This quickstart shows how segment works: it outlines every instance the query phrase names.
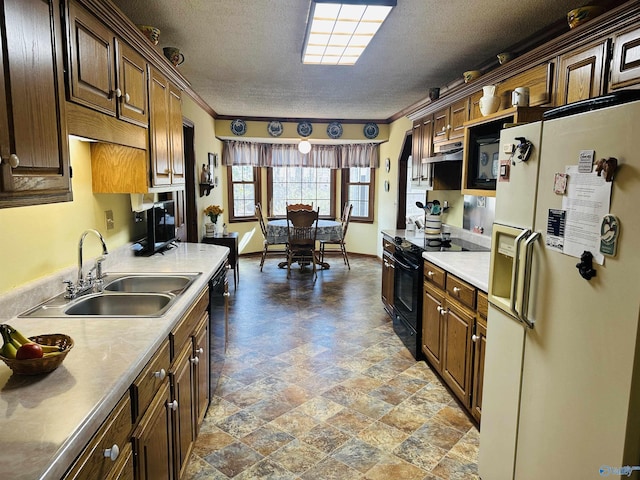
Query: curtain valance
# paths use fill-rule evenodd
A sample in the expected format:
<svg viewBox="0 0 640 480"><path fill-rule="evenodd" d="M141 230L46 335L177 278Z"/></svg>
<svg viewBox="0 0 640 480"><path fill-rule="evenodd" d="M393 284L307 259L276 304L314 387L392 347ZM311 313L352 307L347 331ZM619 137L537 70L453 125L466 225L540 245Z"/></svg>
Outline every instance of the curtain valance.
<svg viewBox="0 0 640 480"><path fill-rule="evenodd" d="M280 167L284 166L303 167L326 168L336 169L354 167L379 168L379 145L372 143L325 145L314 144L309 154L303 154L299 152L297 144L274 144L233 141L224 141L222 164L226 166L245 165L260 167Z"/></svg>

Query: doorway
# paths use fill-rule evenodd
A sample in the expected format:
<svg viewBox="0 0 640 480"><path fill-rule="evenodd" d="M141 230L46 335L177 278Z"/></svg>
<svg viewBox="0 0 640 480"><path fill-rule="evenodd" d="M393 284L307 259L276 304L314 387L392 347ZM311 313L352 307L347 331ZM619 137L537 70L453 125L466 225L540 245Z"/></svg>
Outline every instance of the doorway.
<svg viewBox="0 0 640 480"><path fill-rule="evenodd" d="M184 195L185 218L186 237L186 241L192 243L197 243L200 241L197 222L198 215L196 209L196 188L194 174L196 170L195 163L195 146L194 142L195 136L195 124L187 118L183 118L183 130L184 152L186 179Z"/></svg>

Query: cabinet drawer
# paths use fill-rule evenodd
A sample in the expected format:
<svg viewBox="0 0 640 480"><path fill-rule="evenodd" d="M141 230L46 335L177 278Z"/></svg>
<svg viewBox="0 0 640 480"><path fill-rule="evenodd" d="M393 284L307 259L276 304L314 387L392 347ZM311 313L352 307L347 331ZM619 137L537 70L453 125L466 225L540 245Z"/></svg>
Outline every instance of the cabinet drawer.
<svg viewBox="0 0 640 480"><path fill-rule="evenodd" d="M457 300L464 305L465 305L472 309L475 309L475 302L476 292L475 287L472 286L454 276L449 274L446 278L446 290L451 297Z"/></svg>
<svg viewBox="0 0 640 480"><path fill-rule="evenodd" d="M193 306L187 313L182 320L171 332L169 336L171 343L171 361L173 361L184 345L189 339L195 328L197 323L207 309L209 301L208 288L205 288L200 294L198 299Z"/></svg>
<svg viewBox="0 0 640 480"><path fill-rule="evenodd" d="M442 269L431 263L425 260L424 265L424 278L426 282L429 282L443 289L445 288L445 284L446 272Z"/></svg>
<svg viewBox="0 0 640 480"><path fill-rule="evenodd" d="M131 400L128 392L119 402L88 445L81 454L72 467L63 478L67 480L78 480L85 479L90 480L104 478L117 466L121 469L120 464L124 461L121 457L127 453L131 454L130 434L133 426L132 421ZM105 456L105 451L112 448L115 444L120 451L118 457L114 460ZM133 474L133 466L130 473Z"/></svg>
<svg viewBox="0 0 640 480"><path fill-rule="evenodd" d="M395 253L395 244L387 239L383 238L383 243L382 241L383 249L383 250L390 253L391 254Z"/></svg>
<svg viewBox="0 0 640 480"><path fill-rule="evenodd" d="M136 379L131 387L132 392L134 419L138 420L140 416L144 413L158 389L165 380L169 371L170 362L169 341L167 338L158 350L156 354L149 362L143 371Z"/></svg>
<svg viewBox="0 0 640 480"><path fill-rule="evenodd" d="M486 293L481 291L478 291L477 296L477 312L485 318L487 318L488 314L488 298Z"/></svg>

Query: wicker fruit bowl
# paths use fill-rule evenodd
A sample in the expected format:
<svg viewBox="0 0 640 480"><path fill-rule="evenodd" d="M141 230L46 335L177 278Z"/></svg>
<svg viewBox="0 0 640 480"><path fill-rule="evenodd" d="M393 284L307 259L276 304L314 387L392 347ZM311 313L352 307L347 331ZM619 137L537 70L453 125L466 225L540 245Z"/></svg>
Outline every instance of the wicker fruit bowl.
<svg viewBox="0 0 640 480"><path fill-rule="evenodd" d="M28 359L24 360L11 359L0 355L0 359L6 363L12 370L14 374L25 375L36 375L51 372L60 366L69 352L74 347L74 341L70 336L63 334L46 334L29 337L29 339L42 345L57 346L62 350L58 353L50 354L41 358Z"/></svg>

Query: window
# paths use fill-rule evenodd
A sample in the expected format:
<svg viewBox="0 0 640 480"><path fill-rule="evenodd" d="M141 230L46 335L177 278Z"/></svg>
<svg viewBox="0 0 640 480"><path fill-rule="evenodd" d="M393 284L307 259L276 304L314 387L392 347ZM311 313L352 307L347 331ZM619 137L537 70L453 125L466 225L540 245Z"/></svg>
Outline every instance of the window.
<svg viewBox="0 0 640 480"><path fill-rule="evenodd" d="M232 166L227 168L228 183L229 187L228 189L229 221L255 220L255 205L259 202L260 196L260 169L250 166L240 165L242 166Z"/></svg>
<svg viewBox="0 0 640 480"><path fill-rule="evenodd" d="M373 214L375 169L363 167L352 167L342 170L342 189L341 196L343 200L343 204L348 202L353 205L351 220L358 222L374 222Z"/></svg>
<svg viewBox="0 0 640 480"><path fill-rule="evenodd" d="M314 209L319 209L320 217L335 218L335 171L328 168L288 167L273 167L268 169L268 192L269 216L286 217L286 203L313 203Z"/></svg>

